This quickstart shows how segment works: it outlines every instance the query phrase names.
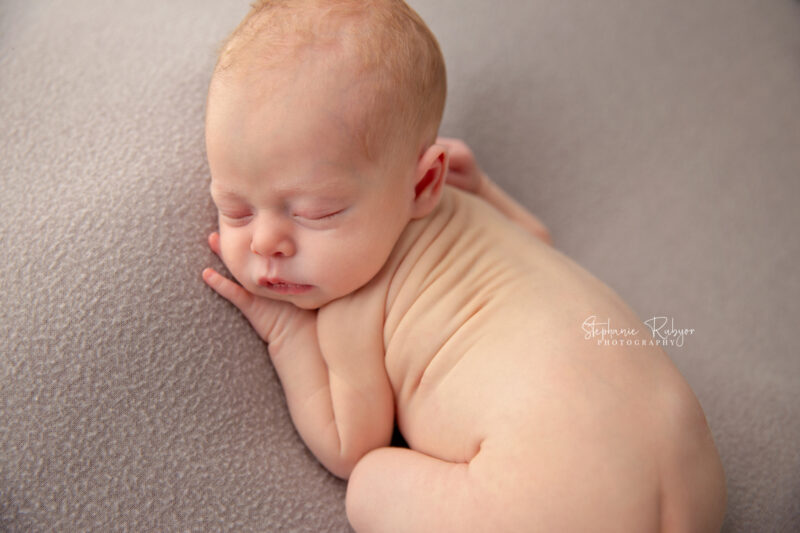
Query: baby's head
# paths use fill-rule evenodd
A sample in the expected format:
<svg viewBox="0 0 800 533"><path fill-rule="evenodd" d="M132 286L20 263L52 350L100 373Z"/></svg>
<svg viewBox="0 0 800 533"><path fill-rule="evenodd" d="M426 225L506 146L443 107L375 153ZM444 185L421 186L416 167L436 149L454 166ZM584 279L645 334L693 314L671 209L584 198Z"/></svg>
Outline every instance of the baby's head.
<svg viewBox="0 0 800 533"><path fill-rule="evenodd" d="M447 166L446 149L435 144L446 92L443 58L435 39L419 17L401 0L276 0L258 2L225 44L209 88L206 125L207 152L212 176L211 192L218 207L222 257L229 270L245 288L256 294L291 302L303 308L315 308L362 287L380 270L408 221L427 215L438 203Z"/></svg>

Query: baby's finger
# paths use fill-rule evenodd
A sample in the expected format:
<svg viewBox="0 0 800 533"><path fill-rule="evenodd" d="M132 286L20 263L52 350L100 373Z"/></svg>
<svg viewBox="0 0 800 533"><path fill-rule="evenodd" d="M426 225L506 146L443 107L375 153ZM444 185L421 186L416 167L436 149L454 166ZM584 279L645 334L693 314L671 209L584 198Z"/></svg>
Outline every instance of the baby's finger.
<svg viewBox="0 0 800 533"><path fill-rule="evenodd" d="M221 252L220 251L220 238L218 232L212 232L208 238L208 243L213 252L220 257Z"/></svg>
<svg viewBox="0 0 800 533"><path fill-rule="evenodd" d="M249 311L253 301L253 296L238 284L224 277L211 268L205 268L202 273L203 280L213 289L224 298L231 302L246 315Z"/></svg>

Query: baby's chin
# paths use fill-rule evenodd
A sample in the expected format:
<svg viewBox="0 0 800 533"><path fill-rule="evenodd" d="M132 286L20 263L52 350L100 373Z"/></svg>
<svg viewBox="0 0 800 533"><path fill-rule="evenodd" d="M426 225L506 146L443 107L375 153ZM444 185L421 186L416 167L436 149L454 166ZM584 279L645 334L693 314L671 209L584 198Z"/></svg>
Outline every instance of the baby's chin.
<svg viewBox="0 0 800 533"><path fill-rule="evenodd" d="M317 310L337 298L328 296L321 293L318 288L314 287L313 289L304 294L276 294L270 291L260 288L255 294L265 297L272 300L290 303L296 307L306 310Z"/></svg>
<svg viewBox="0 0 800 533"><path fill-rule="evenodd" d="M299 299L297 300L291 301L292 304L301 309L308 310L315 310L321 308L332 300L311 301L313 300L306 301Z"/></svg>

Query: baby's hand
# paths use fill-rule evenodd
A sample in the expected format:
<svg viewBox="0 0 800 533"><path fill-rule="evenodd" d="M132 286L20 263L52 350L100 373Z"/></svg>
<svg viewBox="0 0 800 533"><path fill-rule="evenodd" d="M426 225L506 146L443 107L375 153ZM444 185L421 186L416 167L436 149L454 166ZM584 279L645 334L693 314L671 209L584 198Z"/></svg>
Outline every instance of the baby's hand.
<svg viewBox="0 0 800 533"><path fill-rule="evenodd" d="M202 274L203 280L220 295L235 305L248 320L259 335L265 342L270 343L298 327L306 320L315 320L316 316L314 312L300 309L290 303L278 301L254 295L235 282L224 277L211 268L206 268ZM220 252L219 235L216 231L209 235L208 242L211 249L219 256Z"/></svg>
<svg viewBox="0 0 800 533"><path fill-rule="evenodd" d="M439 137L436 143L447 147L449 152L449 167L446 182L452 185L474 194L479 194L485 176L477 164L475 157L472 151L462 140L449 138Z"/></svg>

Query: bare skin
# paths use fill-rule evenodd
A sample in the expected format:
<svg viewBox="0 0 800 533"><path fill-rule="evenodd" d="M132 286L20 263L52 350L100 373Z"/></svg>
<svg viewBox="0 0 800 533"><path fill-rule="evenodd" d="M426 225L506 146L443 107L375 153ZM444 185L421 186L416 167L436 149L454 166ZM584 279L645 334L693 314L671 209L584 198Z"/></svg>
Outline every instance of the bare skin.
<svg viewBox="0 0 800 533"><path fill-rule="evenodd" d="M325 116L327 87L306 97L288 129L270 130L247 107L247 88L224 87L209 99L207 144L214 199L220 210L220 233L211 233L208 243L237 279L238 284L207 268L202 275L208 285L239 308L265 342L283 386L292 419L308 447L333 474L348 479L347 512L353 527L360 532L476 531L719 531L725 506L724 474L708 426L695 396L661 348L647 344L646 327L613 291L551 246L546 227L484 176L465 144L445 138L425 147L413 161L369 165L342 145L324 154L336 132L315 117ZM607 347L586 339L580 324L592 314L610 320L615 328L637 329L640 345ZM323 169L341 195L311 190L302 177L305 169ZM388 447L395 419L411 449ZM291 92L274 109L262 111L273 115L291 104ZM322 250L308 248L327 239L339 244ZM284 161L292 161L292 173L273 171ZM326 144L316 149L305 144L324 137ZM328 265L340 265L330 278Z"/></svg>

